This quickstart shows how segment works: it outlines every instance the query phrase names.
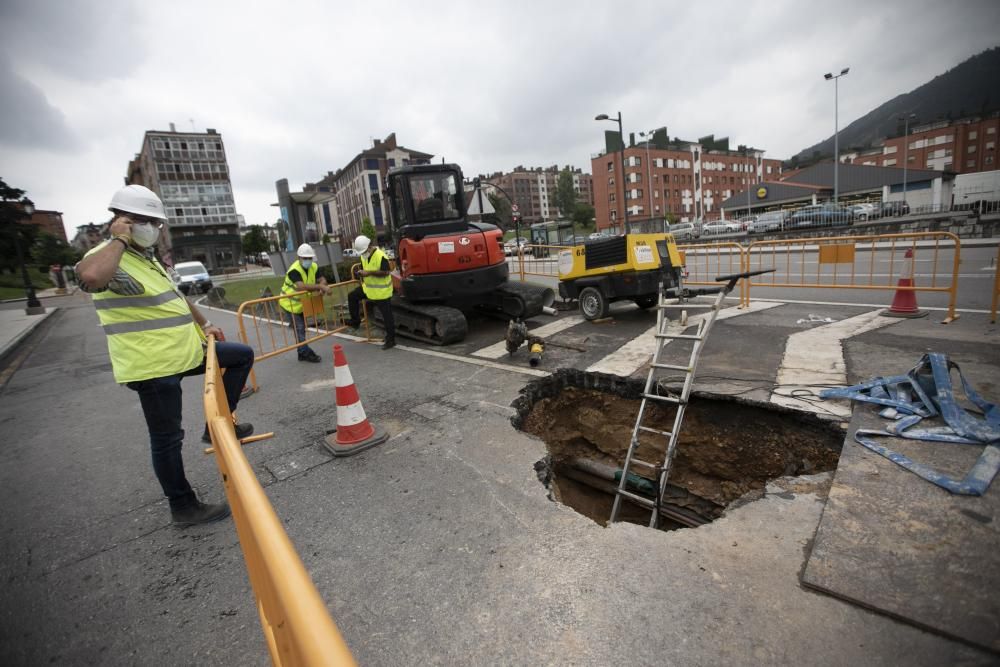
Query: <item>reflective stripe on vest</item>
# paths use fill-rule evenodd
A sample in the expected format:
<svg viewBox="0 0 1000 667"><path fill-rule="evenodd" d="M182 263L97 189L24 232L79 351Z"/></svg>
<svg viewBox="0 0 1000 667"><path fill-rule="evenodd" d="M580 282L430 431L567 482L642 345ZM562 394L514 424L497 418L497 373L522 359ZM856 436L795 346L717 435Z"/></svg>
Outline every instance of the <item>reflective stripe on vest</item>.
<svg viewBox="0 0 1000 667"><path fill-rule="evenodd" d="M196 325L186 300L177 290L161 265L132 251L125 251L118 267L143 287L143 295L118 295L108 289L92 294L98 317L107 336L109 352L115 379L119 384L175 375L197 367L203 360L202 334ZM88 255L106 246L106 243L96 247Z"/></svg>
<svg viewBox="0 0 1000 667"><path fill-rule="evenodd" d="M296 269L303 278L302 282L307 285L315 284L318 267L317 263L313 261L308 270L303 268L298 258L289 268L287 272L282 286L281 293L287 295L300 291L295 286L295 282L289 278L289 273ZM302 313L303 309L300 296L293 296L279 299L279 305L286 311L297 314Z"/></svg>
<svg viewBox="0 0 1000 667"><path fill-rule="evenodd" d="M383 276L365 276L362 285L366 298L373 300L383 300L391 298L393 290L392 285L392 279L390 275ZM367 260L363 255L361 259L362 266L365 271L381 271L382 262L385 257L381 249L375 249Z"/></svg>

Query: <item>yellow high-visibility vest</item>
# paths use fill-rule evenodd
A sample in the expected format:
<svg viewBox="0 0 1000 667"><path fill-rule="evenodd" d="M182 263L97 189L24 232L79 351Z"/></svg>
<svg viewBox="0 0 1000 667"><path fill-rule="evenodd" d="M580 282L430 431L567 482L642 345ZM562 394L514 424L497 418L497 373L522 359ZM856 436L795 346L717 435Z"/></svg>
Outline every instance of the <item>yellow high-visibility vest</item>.
<svg viewBox="0 0 1000 667"><path fill-rule="evenodd" d="M300 291L295 286L295 282L289 278L289 273L296 269L303 278L302 282L307 285L316 283L316 277L318 270L318 266L314 259L309 269L304 269L298 259L289 267L282 286L281 293L287 295ZM279 305L285 310L294 314L302 314L303 308L300 296L295 296L279 299Z"/></svg>
<svg viewBox="0 0 1000 667"><path fill-rule="evenodd" d="M392 285L392 279L390 275L384 276L364 276L362 285L366 298L373 300L382 300L391 298L393 290ZM376 248L366 260L362 254L361 261L362 266L365 271L380 271L382 262L385 257L381 249Z"/></svg>
<svg viewBox="0 0 1000 667"><path fill-rule="evenodd" d="M194 368L202 363L204 356L203 341L205 336L195 322L185 297L175 286L160 263L128 249L122 256L118 267L144 287L143 293L138 295L119 295L109 290L93 293L92 297L102 327L107 336L109 353L115 380L120 384L174 375ZM107 245L109 240L89 251L88 255Z"/></svg>

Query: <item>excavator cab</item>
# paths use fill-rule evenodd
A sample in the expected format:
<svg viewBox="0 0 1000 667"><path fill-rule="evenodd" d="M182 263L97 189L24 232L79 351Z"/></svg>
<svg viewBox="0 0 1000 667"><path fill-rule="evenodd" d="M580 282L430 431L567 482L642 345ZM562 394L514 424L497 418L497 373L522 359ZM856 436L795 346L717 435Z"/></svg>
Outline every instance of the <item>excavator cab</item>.
<svg viewBox="0 0 1000 667"><path fill-rule="evenodd" d="M429 235L465 233L467 226L462 170L455 164L437 165L413 165L392 169L388 175L387 191L395 244L403 238L418 241Z"/></svg>

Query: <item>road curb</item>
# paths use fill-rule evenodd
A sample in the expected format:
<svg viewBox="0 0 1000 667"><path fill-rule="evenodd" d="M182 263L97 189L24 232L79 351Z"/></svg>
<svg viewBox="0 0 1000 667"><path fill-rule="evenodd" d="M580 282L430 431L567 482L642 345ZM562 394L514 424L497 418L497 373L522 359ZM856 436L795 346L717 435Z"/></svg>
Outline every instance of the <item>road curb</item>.
<svg viewBox="0 0 1000 667"><path fill-rule="evenodd" d="M21 342L25 340L34 330L59 310L58 307L46 308L46 313L36 319L29 322L28 326L17 334L12 339L0 343L0 363L5 362L10 355L14 352Z"/></svg>

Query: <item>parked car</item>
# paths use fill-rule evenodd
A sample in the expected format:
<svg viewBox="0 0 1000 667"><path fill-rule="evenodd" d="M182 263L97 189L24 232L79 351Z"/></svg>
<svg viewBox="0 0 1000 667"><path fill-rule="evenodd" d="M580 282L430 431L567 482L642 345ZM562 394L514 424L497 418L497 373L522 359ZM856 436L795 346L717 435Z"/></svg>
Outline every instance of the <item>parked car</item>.
<svg viewBox="0 0 1000 667"><path fill-rule="evenodd" d="M757 216L755 221L747 228L747 232L753 234L784 230L787 222L791 214L790 211L770 211Z"/></svg>
<svg viewBox="0 0 1000 667"><path fill-rule="evenodd" d="M852 214L854 220L861 221L866 221L872 219L878 218L880 214L880 207L875 203L868 202L864 203L858 204L850 207Z"/></svg>
<svg viewBox="0 0 1000 667"><path fill-rule="evenodd" d="M802 227L843 225L851 223L852 215L850 209L829 203L804 207L794 212L789 221L789 227L793 228Z"/></svg>
<svg viewBox="0 0 1000 667"><path fill-rule="evenodd" d="M739 222L726 220L716 220L705 224L702 228L702 234L707 235L732 234L742 232L742 226Z"/></svg>
<svg viewBox="0 0 1000 667"><path fill-rule="evenodd" d="M504 244L504 249L505 255L511 256L517 254L519 248L523 249L530 241L525 237L517 237L519 238L507 240Z"/></svg>
<svg viewBox="0 0 1000 667"><path fill-rule="evenodd" d="M740 231L749 231L753 226L758 216L754 215L746 216L736 219L735 221L739 226Z"/></svg>
<svg viewBox="0 0 1000 667"><path fill-rule="evenodd" d="M701 227L695 223L686 222L688 223L678 223L670 224L667 231L672 234L677 241L698 239L701 234Z"/></svg>
<svg viewBox="0 0 1000 667"><path fill-rule="evenodd" d="M351 259L359 257L358 253L352 248L347 248L342 250L342 255L344 259Z"/></svg>
<svg viewBox="0 0 1000 667"><path fill-rule="evenodd" d="M213 284L208 271L202 263L197 261L190 262L181 262L174 265L174 273L176 276L174 280L178 287L184 295L203 293L212 288Z"/></svg>
<svg viewBox="0 0 1000 667"><path fill-rule="evenodd" d="M604 238L608 238L610 235L605 233L595 232L596 233L591 233L588 237L589 240L599 240Z"/></svg>
<svg viewBox="0 0 1000 667"><path fill-rule="evenodd" d="M882 202L881 213L882 217L892 217L910 214L910 208L907 202L899 200Z"/></svg>

